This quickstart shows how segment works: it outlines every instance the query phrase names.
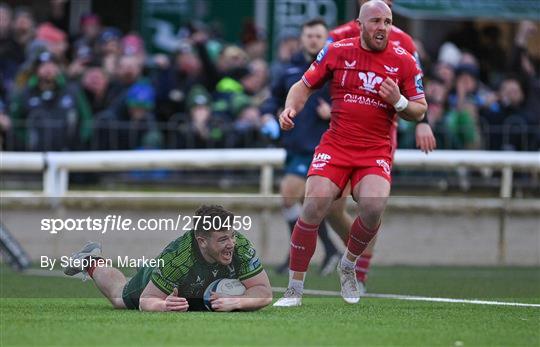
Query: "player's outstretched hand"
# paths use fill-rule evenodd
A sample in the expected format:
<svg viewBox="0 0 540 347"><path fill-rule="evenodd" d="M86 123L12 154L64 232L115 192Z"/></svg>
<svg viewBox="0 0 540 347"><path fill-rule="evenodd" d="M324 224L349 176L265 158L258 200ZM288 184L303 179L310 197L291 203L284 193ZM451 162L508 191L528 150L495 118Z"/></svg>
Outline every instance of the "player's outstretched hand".
<svg viewBox="0 0 540 347"><path fill-rule="evenodd" d="M398 86L395 81L387 77L382 83L379 90L379 94L383 100L391 105L393 105L397 103L400 98L401 94Z"/></svg>
<svg viewBox="0 0 540 347"><path fill-rule="evenodd" d="M181 297L178 296L178 289L175 287L172 293L166 297L165 301L165 305L166 311L177 311L184 312L188 310L189 306L188 302L185 298Z"/></svg>
<svg viewBox="0 0 540 347"><path fill-rule="evenodd" d="M210 300L213 311L225 312L229 312L240 308L240 302L241 298L236 296L229 296L222 294L218 294L213 291Z"/></svg>
<svg viewBox="0 0 540 347"><path fill-rule="evenodd" d="M294 124L293 120L296 115L296 111L290 107L286 107L282 112L279 117L279 122L281 129L286 131L291 129L294 128Z"/></svg>
<svg viewBox="0 0 540 347"><path fill-rule="evenodd" d="M432 151L436 148L436 140L429 124L423 123L417 123L415 132L416 142L416 147L426 154Z"/></svg>

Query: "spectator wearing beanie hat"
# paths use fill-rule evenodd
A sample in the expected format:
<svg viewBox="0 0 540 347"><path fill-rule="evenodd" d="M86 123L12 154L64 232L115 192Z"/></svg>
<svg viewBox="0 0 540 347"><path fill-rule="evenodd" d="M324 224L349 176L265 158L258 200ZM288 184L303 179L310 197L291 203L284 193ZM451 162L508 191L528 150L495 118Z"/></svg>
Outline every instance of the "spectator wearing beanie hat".
<svg viewBox="0 0 540 347"><path fill-rule="evenodd" d="M66 62L66 53L68 48L67 37L66 33L61 30L57 28L52 24L47 22L42 24L37 28L36 33L36 39L44 43L47 50L52 53L59 62L63 64Z"/></svg>
<svg viewBox="0 0 540 347"><path fill-rule="evenodd" d="M176 147L181 148L214 148L223 146L224 136L223 124L222 120L215 118L212 112L212 98L206 89L200 85L195 85L190 91L187 97L188 118L185 123L177 127L178 132L176 138Z"/></svg>
<svg viewBox="0 0 540 347"><path fill-rule="evenodd" d="M124 101L116 108L109 109L97 115L100 133L98 141L100 149L108 149L115 150L149 148L161 148L162 142L162 135L158 129L154 114L155 100L155 93L153 87L144 81L133 84L127 91Z"/></svg>

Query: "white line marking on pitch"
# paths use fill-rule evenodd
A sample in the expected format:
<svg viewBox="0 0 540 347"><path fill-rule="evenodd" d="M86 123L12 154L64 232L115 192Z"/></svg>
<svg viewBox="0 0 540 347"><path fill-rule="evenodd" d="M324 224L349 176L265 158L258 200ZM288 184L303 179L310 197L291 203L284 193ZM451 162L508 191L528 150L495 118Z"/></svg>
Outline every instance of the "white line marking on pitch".
<svg viewBox="0 0 540 347"><path fill-rule="evenodd" d="M540 307L540 304L535 304L512 302L506 302L482 300L445 298L431 297L390 294L383 294L367 293L362 297L413 301L435 302L473 304L482 305L509 306L520 307ZM24 271L24 274L30 275L54 277L66 277L61 270L53 270L29 269ZM309 295L330 296L334 297L336 296L340 296L340 292L336 291L305 289L304 293ZM273 292L285 292L286 288L282 287L272 287ZM83 275L78 275L68 278L76 278L81 279Z"/></svg>
<svg viewBox="0 0 540 347"><path fill-rule="evenodd" d="M484 300L459 299L415 296L407 295L385 294L366 293L362 297L373 298L378 298L391 299L415 301L440 302L451 303L477 304L484 305L509 306L526 307L540 307L540 304L517 303L513 302L488 301ZM304 293L309 295L332 296L340 296L340 292L335 291L317 290L305 289ZM285 292L286 288L282 287L272 287L273 291L278 292Z"/></svg>

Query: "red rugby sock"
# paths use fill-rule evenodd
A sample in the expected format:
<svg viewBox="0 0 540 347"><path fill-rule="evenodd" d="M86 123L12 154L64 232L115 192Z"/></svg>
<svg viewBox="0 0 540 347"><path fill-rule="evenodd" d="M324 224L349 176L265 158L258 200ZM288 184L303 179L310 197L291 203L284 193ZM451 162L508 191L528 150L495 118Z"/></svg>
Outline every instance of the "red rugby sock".
<svg viewBox="0 0 540 347"><path fill-rule="evenodd" d="M379 225L375 230L370 230L365 227L358 216L353 223L351 229L348 243L347 248L352 254L357 255L361 255L367 247L369 243L375 236L379 228Z"/></svg>
<svg viewBox="0 0 540 347"><path fill-rule="evenodd" d="M290 244L290 262L289 266L292 271L301 272L306 272L310 261L315 251L317 241L319 225L310 225L298 219L293 231Z"/></svg>
<svg viewBox="0 0 540 347"><path fill-rule="evenodd" d="M366 255L362 254L361 256L357 258L355 270L356 272L356 278L363 283L365 283L368 277L369 270L370 266L370 263L372 256L371 254Z"/></svg>

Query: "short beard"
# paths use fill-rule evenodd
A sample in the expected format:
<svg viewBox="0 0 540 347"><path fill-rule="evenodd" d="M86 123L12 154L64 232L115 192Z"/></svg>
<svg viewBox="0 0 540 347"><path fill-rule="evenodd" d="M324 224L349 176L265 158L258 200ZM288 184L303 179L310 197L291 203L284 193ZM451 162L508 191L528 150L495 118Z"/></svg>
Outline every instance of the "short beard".
<svg viewBox="0 0 540 347"><path fill-rule="evenodd" d="M388 43L388 41L384 47L380 48L379 47L372 44L371 39L367 33L367 31L362 28L362 34L361 32L362 37L361 38L369 49L373 51L383 51L386 47Z"/></svg>

